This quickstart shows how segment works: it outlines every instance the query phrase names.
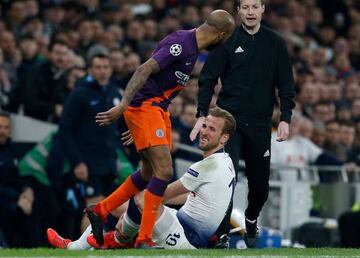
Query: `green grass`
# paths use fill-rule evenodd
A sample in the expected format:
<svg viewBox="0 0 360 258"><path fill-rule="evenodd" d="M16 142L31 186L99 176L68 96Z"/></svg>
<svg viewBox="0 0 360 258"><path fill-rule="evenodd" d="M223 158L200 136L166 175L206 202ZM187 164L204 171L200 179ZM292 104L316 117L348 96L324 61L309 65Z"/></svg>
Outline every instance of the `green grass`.
<svg viewBox="0 0 360 258"><path fill-rule="evenodd" d="M348 249L326 248L316 248L296 249L292 248L272 249L237 250L232 249L230 250L152 250L116 250L98 251L100 250L92 251L74 251L42 248L40 249L0 249L0 257L90 257L94 258L99 257L202 257L259 257L263 258L274 257L324 257L328 258L333 257L344 257L348 258L353 257L360 257L360 249Z"/></svg>

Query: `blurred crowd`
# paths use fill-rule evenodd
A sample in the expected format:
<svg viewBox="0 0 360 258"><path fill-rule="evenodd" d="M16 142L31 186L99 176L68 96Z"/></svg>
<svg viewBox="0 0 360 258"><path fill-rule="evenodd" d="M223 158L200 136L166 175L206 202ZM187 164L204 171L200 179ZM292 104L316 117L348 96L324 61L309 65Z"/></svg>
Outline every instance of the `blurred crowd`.
<svg viewBox="0 0 360 258"><path fill-rule="evenodd" d="M219 8L224 9L235 15L234 0L101 0L2 0L0 7L0 109L32 117L44 121L59 124L67 98L81 79L89 73L87 69L92 57L100 54L109 56L111 71L110 81L116 87L121 95L134 70L150 56L158 41L168 34L179 29L190 29L199 25L212 10ZM300 127L296 133L309 139L321 149L330 153L343 162L353 162L360 165L360 2L355 0L267 0L263 24L275 30L283 36L287 43L289 53L292 59L297 91L296 111L300 116ZM188 136L196 121L195 115L197 110L197 78L206 59L206 52L200 54L193 73L185 88L169 107L172 117L174 141L194 146ZM26 200L19 198L18 205L25 214L30 214ZM134 149L124 151L133 165L137 168L137 159L133 157ZM34 199L26 183L19 196L29 196L31 203ZM221 89L220 83L216 88L211 105L215 105L217 95ZM197 159L192 156L174 150L174 154L190 159ZM274 128L278 120L278 107L274 113Z"/></svg>

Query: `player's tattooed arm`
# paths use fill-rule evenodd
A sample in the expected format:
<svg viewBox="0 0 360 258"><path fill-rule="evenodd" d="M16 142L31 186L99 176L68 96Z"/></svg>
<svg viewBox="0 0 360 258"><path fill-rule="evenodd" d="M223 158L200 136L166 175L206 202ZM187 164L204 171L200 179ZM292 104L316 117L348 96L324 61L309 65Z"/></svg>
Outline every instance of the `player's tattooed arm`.
<svg viewBox="0 0 360 258"><path fill-rule="evenodd" d="M160 69L160 67L157 61L156 61L152 58L151 58L137 68L135 72L128 83L126 87L123 99L126 103L126 105L129 105L137 91L142 88L148 78L152 73L157 73Z"/></svg>

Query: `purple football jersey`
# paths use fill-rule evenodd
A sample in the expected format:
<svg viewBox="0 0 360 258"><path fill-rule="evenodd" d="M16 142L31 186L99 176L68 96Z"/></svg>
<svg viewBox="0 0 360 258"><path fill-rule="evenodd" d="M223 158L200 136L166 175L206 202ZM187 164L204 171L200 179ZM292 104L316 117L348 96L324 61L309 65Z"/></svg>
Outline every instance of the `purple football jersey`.
<svg viewBox="0 0 360 258"><path fill-rule="evenodd" d="M143 87L136 93L133 100L129 106L138 107L145 101L153 102L153 104L161 107L166 110L171 101L185 85L189 79L198 56L198 47L195 34L195 30L180 30L170 34L162 40L152 54L152 58L157 61L160 67L160 71L150 76Z"/></svg>

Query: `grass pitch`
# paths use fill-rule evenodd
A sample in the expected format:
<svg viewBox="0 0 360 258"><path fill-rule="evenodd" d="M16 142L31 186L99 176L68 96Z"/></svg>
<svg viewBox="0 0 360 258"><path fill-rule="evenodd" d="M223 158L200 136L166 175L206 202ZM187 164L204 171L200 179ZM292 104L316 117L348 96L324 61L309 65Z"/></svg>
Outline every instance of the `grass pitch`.
<svg viewBox="0 0 360 258"><path fill-rule="evenodd" d="M326 248L316 248L296 249L292 248L272 249L234 250L236 249L224 250L173 250L136 250L132 249L126 250L108 250L104 251L100 250L88 251L74 251L42 248L40 249L0 249L0 257L63 257L88 257L92 258L109 257L126 257L130 258L151 257L167 257L171 258L179 257L183 258L194 257L198 257L202 258L207 257L251 257L255 258L259 257L263 258L290 257L302 258L303 257L325 257L323 258L340 257L349 258L356 257L360 257L360 249L348 249Z"/></svg>

